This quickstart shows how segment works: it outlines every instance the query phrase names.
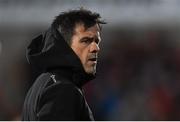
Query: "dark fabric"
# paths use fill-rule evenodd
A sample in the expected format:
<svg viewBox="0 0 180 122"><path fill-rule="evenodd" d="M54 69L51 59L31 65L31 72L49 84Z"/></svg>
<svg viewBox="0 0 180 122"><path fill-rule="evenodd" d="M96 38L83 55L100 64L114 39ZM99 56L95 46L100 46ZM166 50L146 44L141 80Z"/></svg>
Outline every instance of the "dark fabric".
<svg viewBox="0 0 180 122"><path fill-rule="evenodd" d="M41 74L36 80L28 92L25 100L24 105L22 116L23 116L22 120L30 121L37 120L82 120L86 121L93 120L93 116L82 91L82 86L86 83L91 80L96 76L90 75L85 72L83 68L79 58L65 41L57 30L51 27L44 33L40 35L34 39L32 41L28 47L27 52L27 58L32 67L36 68Z"/></svg>

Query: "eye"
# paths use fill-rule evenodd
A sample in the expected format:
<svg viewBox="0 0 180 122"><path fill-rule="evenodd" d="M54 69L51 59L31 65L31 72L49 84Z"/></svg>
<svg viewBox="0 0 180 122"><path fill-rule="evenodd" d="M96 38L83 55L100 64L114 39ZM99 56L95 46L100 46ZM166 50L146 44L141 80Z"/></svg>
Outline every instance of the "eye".
<svg viewBox="0 0 180 122"><path fill-rule="evenodd" d="M99 41L101 40L97 39L95 40L96 44L99 44L101 42Z"/></svg>
<svg viewBox="0 0 180 122"><path fill-rule="evenodd" d="M89 44L92 42L92 39L88 38L85 38L81 40L82 43Z"/></svg>

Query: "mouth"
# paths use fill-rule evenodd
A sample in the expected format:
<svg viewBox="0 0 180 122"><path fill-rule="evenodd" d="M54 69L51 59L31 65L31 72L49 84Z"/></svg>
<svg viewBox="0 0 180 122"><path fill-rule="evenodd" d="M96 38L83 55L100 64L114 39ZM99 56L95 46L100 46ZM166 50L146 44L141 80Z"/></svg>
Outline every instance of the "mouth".
<svg viewBox="0 0 180 122"><path fill-rule="evenodd" d="M92 58L88 59L89 62L95 64L97 63L97 58Z"/></svg>
<svg viewBox="0 0 180 122"><path fill-rule="evenodd" d="M88 60L90 63L91 64L92 63L93 64L97 64L98 56L97 54L92 54L94 55L89 55Z"/></svg>
<svg viewBox="0 0 180 122"><path fill-rule="evenodd" d="M97 61L97 58L91 58L88 60L93 61Z"/></svg>

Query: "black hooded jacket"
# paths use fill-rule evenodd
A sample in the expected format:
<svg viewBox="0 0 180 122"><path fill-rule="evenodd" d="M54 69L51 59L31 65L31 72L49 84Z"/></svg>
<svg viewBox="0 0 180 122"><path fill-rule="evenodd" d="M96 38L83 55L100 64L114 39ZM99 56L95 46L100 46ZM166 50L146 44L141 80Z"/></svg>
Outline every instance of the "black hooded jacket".
<svg viewBox="0 0 180 122"><path fill-rule="evenodd" d="M38 70L42 72L40 76L36 80L28 92L25 99L23 111L22 115L22 119L27 121L40 120L82 120L87 121L94 120L92 113L86 101L82 90L82 86L88 81L93 79L95 77L87 74L84 70L80 60L76 54L75 54L71 48L65 41L59 32L52 27L45 32L34 39L32 41L28 47L27 52L27 58L30 64Z"/></svg>

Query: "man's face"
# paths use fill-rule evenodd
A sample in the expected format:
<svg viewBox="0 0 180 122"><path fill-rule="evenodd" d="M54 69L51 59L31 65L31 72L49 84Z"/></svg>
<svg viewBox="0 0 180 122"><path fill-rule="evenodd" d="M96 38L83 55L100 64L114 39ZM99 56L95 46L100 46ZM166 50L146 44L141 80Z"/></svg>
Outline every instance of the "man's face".
<svg viewBox="0 0 180 122"><path fill-rule="evenodd" d="M74 31L75 32L73 36L72 35L72 40L71 47L76 54L80 59L83 66L86 72L86 73L91 74L95 74L96 72L97 58L99 50L100 50L99 45L99 44L101 40L100 35L100 30L98 25L96 24L93 26L89 28L85 29L84 25L82 24L77 24Z"/></svg>

